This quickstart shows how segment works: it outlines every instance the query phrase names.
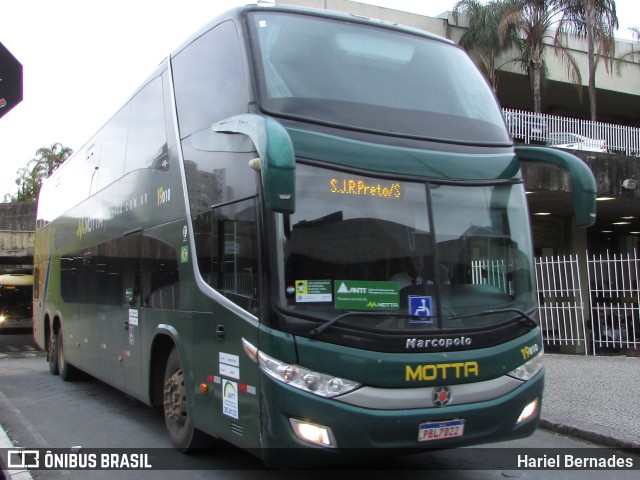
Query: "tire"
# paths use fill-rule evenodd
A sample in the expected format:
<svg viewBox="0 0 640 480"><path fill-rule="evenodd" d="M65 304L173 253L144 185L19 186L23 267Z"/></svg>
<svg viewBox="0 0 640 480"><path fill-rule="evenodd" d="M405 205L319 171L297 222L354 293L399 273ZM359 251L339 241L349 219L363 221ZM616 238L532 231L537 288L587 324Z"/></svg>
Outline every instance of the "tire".
<svg viewBox="0 0 640 480"><path fill-rule="evenodd" d="M59 375L58 355L57 346L57 334L51 329L48 335L47 342L47 359L49 366L50 373L54 375Z"/></svg>
<svg viewBox="0 0 640 480"><path fill-rule="evenodd" d="M165 371L163 394L164 392L163 404L165 423L170 438L175 447L184 452L203 447L206 442L207 436L195 428L193 423L188 414L187 401L187 391L184 381L184 376L179 355L176 348L174 346L167 360Z"/></svg>
<svg viewBox="0 0 640 480"><path fill-rule="evenodd" d="M63 381L72 381L78 378L80 373L78 369L72 365L67 362L64 355L64 344L63 339L62 328L59 328L57 336L56 345L56 362L59 370L59 374Z"/></svg>

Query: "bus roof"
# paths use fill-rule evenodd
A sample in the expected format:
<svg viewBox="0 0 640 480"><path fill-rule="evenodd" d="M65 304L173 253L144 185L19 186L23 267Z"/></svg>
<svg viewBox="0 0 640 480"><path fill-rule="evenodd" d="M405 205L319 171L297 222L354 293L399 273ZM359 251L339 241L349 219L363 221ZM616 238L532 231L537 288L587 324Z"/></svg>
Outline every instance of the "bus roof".
<svg viewBox="0 0 640 480"><path fill-rule="evenodd" d="M243 12L254 11L274 11L288 13L304 14L356 23L368 24L372 26L385 27L447 43L460 48L455 42L430 32L390 21L367 16L324 9L302 6L282 4L265 4L255 2L242 6L238 6L222 13L208 22L190 36L173 51L172 56L177 55L181 50L215 26L225 21L242 16Z"/></svg>

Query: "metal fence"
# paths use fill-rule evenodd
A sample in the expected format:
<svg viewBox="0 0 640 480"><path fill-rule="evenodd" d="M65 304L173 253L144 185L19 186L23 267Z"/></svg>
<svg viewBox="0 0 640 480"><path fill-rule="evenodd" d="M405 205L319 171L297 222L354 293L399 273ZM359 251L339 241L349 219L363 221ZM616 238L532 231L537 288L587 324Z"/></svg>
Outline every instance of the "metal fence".
<svg viewBox="0 0 640 480"><path fill-rule="evenodd" d="M508 279L507 270L507 266L504 260L478 260L472 262L472 266L471 270L472 274L472 283L475 284L492 285L505 292L513 294L512 287Z"/></svg>
<svg viewBox="0 0 640 480"><path fill-rule="evenodd" d="M577 255L557 257L544 257L536 258L536 280L539 299L539 317L544 340L547 345L580 345L585 346L588 337L584 315L581 283L580 279L579 260Z"/></svg>
<svg viewBox="0 0 640 480"><path fill-rule="evenodd" d="M640 128L577 119L573 118L509 109L503 109L503 114L508 128L514 139L525 143L546 144L549 140L550 134L569 133L577 134L595 140L605 140L607 149L610 153L619 153L631 156L640 156Z"/></svg>
<svg viewBox="0 0 640 480"><path fill-rule="evenodd" d="M535 259L535 272L539 301L538 311L544 344L548 347L572 346L586 354L640 350L640 259L634 250L634 254L616 255L579 255L539 257ZM504 261L475 261L472 265L472 282L476 284L490 284L509 292L511 288Z"/></svg>
<svg viewBox="0 0 640 480"><path fill-rule="evenodd" d="M536 259L536 278L539 295L539 313L544 343L549 346L559 346L568 345L581 346L585 353L597 354L609 351L614 352L640 348L640 297L639 282L640 260L636 252L632 254L618 255L586 255L581 259L578 255L565 257L542 257ZM587 284L581 285L581 267L586 274Z"/></svg>
<svg viewBox="0 0 640 480"><path fill-rule="evenodd" d="M634 254L620 255L591 256L587 258L590 291L592 342L592 350L596 353L603 350L616 350L633 347L640 347L640 336L639 313L640 307L638 282L639 260L634 250Z"/></svg>

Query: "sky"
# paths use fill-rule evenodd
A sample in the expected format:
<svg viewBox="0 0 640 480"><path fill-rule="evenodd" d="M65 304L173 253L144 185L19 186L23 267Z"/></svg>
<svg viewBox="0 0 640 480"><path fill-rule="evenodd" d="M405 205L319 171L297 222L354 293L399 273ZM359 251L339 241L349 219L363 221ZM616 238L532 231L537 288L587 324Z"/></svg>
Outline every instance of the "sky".
<svg viewBox="0 0 640 480"><path fill-rule="evenodd" d="M227 9L250 2L244 0L0 0L0 41L23 65L24 100L0 119L0 201L8 193L15 196L17 171L34 158L37 149L58 143L77 151L122 106L129 96L152 72L163 59L199 28ZM367 3L434 17L454 6L456 0L360 0ZM631 39L630 27L640 27L640 3L636 0L616 0L620 26L619 37Z"/></svg>

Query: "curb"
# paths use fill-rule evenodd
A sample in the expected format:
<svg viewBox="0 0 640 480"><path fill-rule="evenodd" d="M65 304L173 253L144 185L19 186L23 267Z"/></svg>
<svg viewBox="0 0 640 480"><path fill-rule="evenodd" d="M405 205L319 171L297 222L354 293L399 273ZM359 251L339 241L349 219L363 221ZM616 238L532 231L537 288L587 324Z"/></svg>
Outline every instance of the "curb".
<svg viewBox="0 0 640 480"><path fill-rule="evenodd" d="M567 435L606 447L616 448L626 450L632 450L637 452L640 447L640 441L629 441L611 436L573 426L563 424L542 419L538 422L540 428L553 432Z"/></svg>
<svg viewBox="0 0 640 480"><path fill-rule="evenodd" d="M33 480L31 473L27 470L8 470L5 465L4 460L2 456L0 456L0 480ZM0 449L12 449L15 447L1 426L0 427Z"/></svg>

